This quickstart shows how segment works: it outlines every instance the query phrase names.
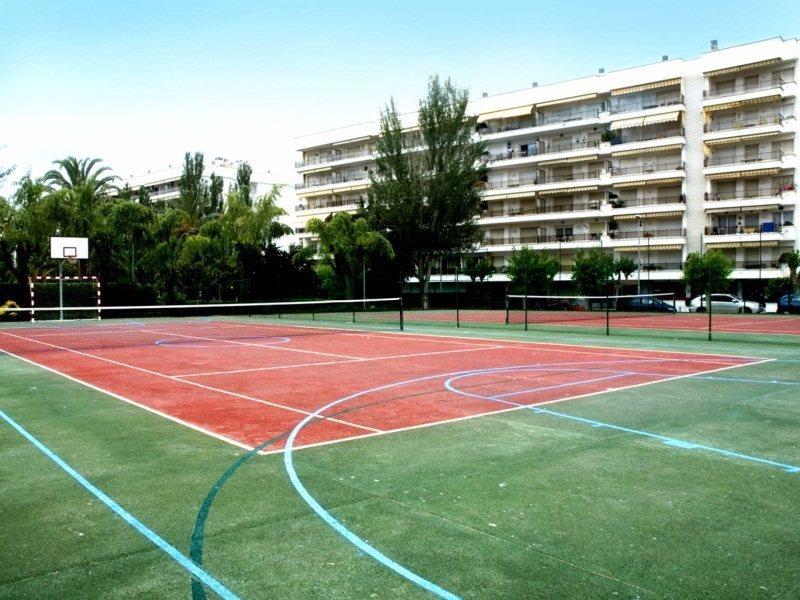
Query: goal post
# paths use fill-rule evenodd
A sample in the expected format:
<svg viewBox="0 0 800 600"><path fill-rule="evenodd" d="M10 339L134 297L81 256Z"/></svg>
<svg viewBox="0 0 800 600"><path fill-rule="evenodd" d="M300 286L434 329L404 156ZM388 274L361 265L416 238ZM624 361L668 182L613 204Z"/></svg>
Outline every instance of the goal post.
<svg viewBox="0 0 800 600"><path fill-rule="evenodd" d="M63 320L63 308L78 309L85 308L86 310L70 310L71 318L94 319L101 319L102 298L100 280L95 276L31 276L29 280L31 315L31 320L51 320L56 319ZM51 309L58 308L59 311L52 310L42 311L43 308Z"/></svg>

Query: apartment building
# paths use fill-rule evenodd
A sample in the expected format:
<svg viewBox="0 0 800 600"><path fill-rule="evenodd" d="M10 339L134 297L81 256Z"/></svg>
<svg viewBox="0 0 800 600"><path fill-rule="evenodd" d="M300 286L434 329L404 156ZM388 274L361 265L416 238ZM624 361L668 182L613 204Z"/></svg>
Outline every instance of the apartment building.
<svg viewBox="0 0 800 600"><path fill-rule="evenodd" d="M476 117L475 138L485 141L488 176L484 184L484 211L479 221L484 240L474 253L487 256L498 270L493 280L506 281L503 269L512 250L525 245L557 255L563 268L556 281L567 281L577 251L597 247L617 256L628 255L638 264L632 277L647 290L679 290L682 265L689 252L718 248L735 262L733 277L745 291L787 273L777 262L782 253L798 247L795 219L797 154L796 73L800 41L778 38L724 49L715 46L695 59L675 59L627 69L471 100L468 111ZM295 218L302 244L314 243L303 227L306 220L339 211L355 211L359 201L367 197L379 129L377 121L301 137ZM416 114L403 116L409 136L415 136ZM441 273L438 278L447 281L453 277Z"/></svg>

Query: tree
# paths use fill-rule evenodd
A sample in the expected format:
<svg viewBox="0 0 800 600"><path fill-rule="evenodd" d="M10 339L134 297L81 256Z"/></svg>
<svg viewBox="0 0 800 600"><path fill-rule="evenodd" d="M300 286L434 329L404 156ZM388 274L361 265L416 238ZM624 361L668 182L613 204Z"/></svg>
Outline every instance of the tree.
<svg viewBox="0 0 800 600"><path fill-rule="evenodd" d="M629 257L623 256L615 260L613 264L613 271L617 278L617 290L621 287L623 279L628 279L635 270L636 270L637 266L635 262Z"/></svg>
<svg viewBox="0 0 800 600"><path fill-rule="evenodd" d="M592 248L588 253L581 250L577 253L572 269L572 278L580 295L602 295L607 293L607 286L614 274L614 261L613 256L597 248Z"/></svg>
<svg viewBox="0 0 800 600"><path fill-rule="evenodd" d="M220 212L222 205L223 179L212 173L207 182L204 176L204 155L200 152L196 152L193 157L188 151L184 158L183 171L179 182L180 198L180 207L187 216L186 229L196 232L204 219Z"/></svg>
<svg viewBox="0 0 800 600"><path fill-rule="evenodd" d="M431 268L440 257L454 255L472 248L481 239L476 220L481 210L480 182L485 173L486 166L479 160L484 150L484 143L473 141L471 133L475 122L466 115L468 91L457 89L448 79L443 83L435 76L430 79L427 96L419 104L419 138L409 138L404 131L393 101L381 112L380 122L381 134L377 144L376 169L371 175L372 184L365 213L374 230L384 232L395 251L401 277L406 278L414 276L418 279L423 308L429 308L428 296Z"/></svg>
<svg viewBox="0 0 800 600"><path fill-rule="evenodd" d="M727 290L730 275L733 270L733 262L729 259L719 250L710 250L702 254L694 251L688 255L684 264L682 279L691 291L690 296Z"/></svg>
<svg viewBox="0 0 800 600"><path fill-rule="evenodd" d="M149 187L145 186L141 186L138 191L138 202L142 205L147 206L151 206L151 198L150 191Z"/></svg>
<svg viewBox="0 0 800 600"><path fill-rule="evenodd" d="M238 165L237 172L236 190L239 198L245 205L250 206L251 202L251 185L252 167L246 162L242 162Z"/></svg>
<svg viewBox="0 0 800 600"><path fill-rule="evenodd" d="M517 293L532 294L540 293L545 295L549 293L550 286L555 276L559 272L560 266L559 260L544 252L535 251L524 245L520 250L514 250L509 258L507 273L511 282L512 290Z"/></svg>
<svg viewBox="0 0 800 600"><path fill-rule="evenodd" d="M321 257L316 270L324 284L331 290L343 285L346 299L355 297L355 286L359 272L365 267L365 262L373 255L393 255L393 250L388 240L381 234L371 229L366 219L355 217L345 212L339 212L325 220L311 219L306 226L308 230L316 235L319 241L318 253ZM299 261L314 254L314 246L307 246L297 256Z"/></svg>
<svg viewBox="0 0 800 600"><path fill-rule="evenodd" d="M495 273L496 270L492 263L485 257L471 257L467 259L464 273L470 278L473 283L477 281L483 282L488 277Z"/></svg>
<svg viewBox="0 0 800 600"><path fill-rule="evenodd" d="M789 270L788 284L789 290L789 294L794 294L797 280L797 273L800 266L800 251L794 249L794 251L782 253L778 260L779 264L786 265Z"/></svg>

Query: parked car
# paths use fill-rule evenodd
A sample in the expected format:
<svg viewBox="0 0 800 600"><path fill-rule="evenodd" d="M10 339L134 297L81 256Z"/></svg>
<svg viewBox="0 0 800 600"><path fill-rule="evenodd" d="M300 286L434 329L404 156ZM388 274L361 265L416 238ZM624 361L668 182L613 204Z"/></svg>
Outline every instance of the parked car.
<svg viewBox="0 0 800 600"><path fill-rule="evenodd" d="M800 294L792 294L790 298L789 294L781 296L778 301L777 312L780 313L791 313L800 314Z"/></svg>
<svg viewBox="0 0 800 600"><path fill-rule="evenodd" d="M729 294L711 294L712 311L716 313L762 313L765 309L765 304L741 299ZM706 312L706 305L705 294L694 298L689 302L688 306L689 312Z"/></svg>
<svg viewBox="0 0 800 600"><path fill-rule="evenodd" d="M664 312L673 313L677 311L674 306L657 297L651 296L637 296L626 298L625 297L617 299L616 308L617 311L654 312Z"/></svg>

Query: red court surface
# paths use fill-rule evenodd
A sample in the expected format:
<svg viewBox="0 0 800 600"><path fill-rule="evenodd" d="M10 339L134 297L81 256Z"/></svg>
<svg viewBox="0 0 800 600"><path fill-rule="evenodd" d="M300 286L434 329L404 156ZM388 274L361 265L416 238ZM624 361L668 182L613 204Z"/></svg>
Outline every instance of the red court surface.
<svg viewBox="0 0 800 600"><path fill-rule="evenodd" d="M201 326L189 323L103 324L72 332L57 328L0 329L0 349L171 419L243 447L252 448L272 438L278 438L266 447L268 451L280 450L286 435L303 419L331 403L351 395L357 396L322 412L298 435L297 447L380 434L562 400L750 364L758 360L739 357L574 346L332 329L226 321L205 322ZM446 389L445 382L457 372L490 370L459 383L466 395Z"/></svg>
<svg viewBox="0 0 800 600"><path fill-rule="evenodd" d="M735 333L800 335L800 318L796 315L761 314L713 314L712 319L714 331ZM651 330L675 330L705 332L708 328L708 315L703 313L674 313L654 314L624 313L613 311L609 315L611 327ZM530 325L539 324L574 327L606 328L606 314L602 311L541 311L529 310L528 321ZM468 310L459 311L459 320L465 324L505 324L506 314L504 310ZM456 318L455 309L445 311L406 311L405 316L408 323L422 322L431 323L439 323L454 322ZM524 324L524 312L520 310L512 310L509 314L510 324Z"/></svg>

